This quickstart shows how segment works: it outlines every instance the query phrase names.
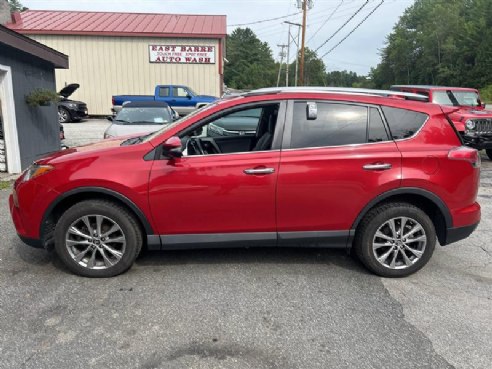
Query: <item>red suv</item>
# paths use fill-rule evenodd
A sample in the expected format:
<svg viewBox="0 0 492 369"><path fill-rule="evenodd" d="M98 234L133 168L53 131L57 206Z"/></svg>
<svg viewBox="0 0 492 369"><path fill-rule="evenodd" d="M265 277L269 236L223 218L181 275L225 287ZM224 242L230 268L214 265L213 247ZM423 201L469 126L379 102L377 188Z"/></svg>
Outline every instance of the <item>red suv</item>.
<svg viewBox="0 0 492 369"><path fill-rule="evenodd" d="M90 277L108 277L122 273L131 267L142 247L155 250L199 248L272 246L287 247L298 246L352 249L372 272L389 277L406 276L422 268L431 258L437 239L442 246L465 238L473 232L480 220L480 205L476 202L480 172L480 157L475 149L464 147L444 107L412 100L423 96L399 92L397 96L374 90L267 89L216 102L150 135L105 141L56 153L35 162L16 182L10 200L10 210L19 236L30 246L49 248L53 244L62 261L75 273ZM210 125L229 116L236 120L245 115L251 128L251 116L257 116L256 135L216 136L209 131Z"/></svg>

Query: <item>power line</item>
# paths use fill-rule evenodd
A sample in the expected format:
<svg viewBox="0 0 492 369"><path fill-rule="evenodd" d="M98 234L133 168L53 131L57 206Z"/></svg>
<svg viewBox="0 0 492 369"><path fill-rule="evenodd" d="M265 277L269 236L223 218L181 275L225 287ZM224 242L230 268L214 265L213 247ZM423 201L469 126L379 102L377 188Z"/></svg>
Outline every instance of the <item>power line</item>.
<svg viewBox="0 0 492 369"><path fill-rule="evenodd" d="M328 22L340 7L343 4L344 0L341 0L341 1L338 5L326 19L323 23L314 33L308 40L308 44L319 32Z"/></svg>
<svg viewBox="0 0 492 369"><path fill-rule="evenodd" d="M314 51L317 52L317 51L328 43L334 37L361 11L369 2L369 0L366 0L366 1L350 18L334 33L321 45Z"/></svg>
<svg viewBox="0 0 492 369"><path fill-rule="evenodd" d="M322 59L327 55L333 51L335 49L342 43L354 32L375 12L380 6L382 6L385 0L381 0L381 2L369 13L360 22L343 38L334 46L322 56L321 57L320 59Z"/></svg>
<svg viewBox="0 0 492 369"><path fill-rule="evenodd" d="M270 35L282 33L285 31L274 31L283 23L274 23L267 25L261 25L260 28L251 27L257 36L268 34ZM310 17L310 21L308 27L320 24L321 23L326 20L326 16L333 11L334 7L330 8L322 11ZM344 18L353 12L346 12L346 11L354 9L360 5L355 6L351 6L340 9L337 16L332 16L331 20L335 20ZM277 42L280 43L281 39Z"/></svg>
<svg viewBox="0 0 492 369"><path fill-rule="evenodd" d="M256 24L273 21L282 19L294 16L303 13L301 12L296 12L298 13L294 13L287 15L283 16L274 18L266 19L261 20L248 23L238 24L234 24L226 26L228 27L235 27L251 25Z"/></svg>

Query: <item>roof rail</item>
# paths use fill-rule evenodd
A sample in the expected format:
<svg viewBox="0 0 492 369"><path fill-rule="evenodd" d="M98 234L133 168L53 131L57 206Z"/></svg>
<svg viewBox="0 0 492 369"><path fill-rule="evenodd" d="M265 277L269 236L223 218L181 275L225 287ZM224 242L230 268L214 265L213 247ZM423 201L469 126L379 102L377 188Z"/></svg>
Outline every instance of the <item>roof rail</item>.
<svg viewBox="0 0 492 369"><path fill-rule="evenodd" d="M387 97L398 97L410 100L429 102L429 97L419 94L397 91L371 89L355 88L333 87L275 87L271 88L264 88L251 91L244 94L243 96L254 96L270 94L307 92L316 93L335 93L340 94L361 95Z"/></svg>

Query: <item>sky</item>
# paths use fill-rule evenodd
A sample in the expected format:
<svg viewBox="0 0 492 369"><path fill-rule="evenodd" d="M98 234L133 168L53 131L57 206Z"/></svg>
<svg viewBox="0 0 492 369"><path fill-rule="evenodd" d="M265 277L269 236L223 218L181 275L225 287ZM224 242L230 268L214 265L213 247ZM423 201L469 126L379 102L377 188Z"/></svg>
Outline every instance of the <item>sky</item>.
<svg viewBox="0 0 492 369"><path fill-rule="evenodd" d="M277 45L288 43L288 25L284 24L285 20L296 23L301 23L302 19L297 6L297 0L123 0L21 0L22 4L30 9L47 10L76 10L130 12L149 12L183 14L227 14L228 33L232 32L236 25L295 14L286 18L249 25L261 40L268 42L275 57L278 61L280 49ZM371 67L375 67L380 60L379 51L384 45L386 37L407 7L413 4L414 0L384 0L382 5L344 41L323 59L328 70L350 70L366 76ZM353 19L322 47L318 51L319 56L323 55L339 42L383 0L313 0L313 7L308 14L308 26L306 36L307 46L312 49L317 49L337 31L359 8L367 2L363 8ZM292 42L291 51L291 62L295 57L296 45ZM297 27L293 26L291 32L297 36Z"/></svg>

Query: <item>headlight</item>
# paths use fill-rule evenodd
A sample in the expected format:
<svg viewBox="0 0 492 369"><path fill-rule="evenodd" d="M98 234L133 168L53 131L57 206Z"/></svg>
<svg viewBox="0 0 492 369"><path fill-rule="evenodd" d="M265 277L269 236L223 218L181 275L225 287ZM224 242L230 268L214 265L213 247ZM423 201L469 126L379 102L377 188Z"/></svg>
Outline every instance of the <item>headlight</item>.
<svg viewBox="0 0 492 369"><path fill-rule="evenodd" d="M466 124L466 128L470 130L472 130L476 128L476 122L472 120L467 120L465 124Z"/></svg>
<svg viewBox="0 0 492 369"><path fill-rule="evenodd" d="M70 108L75 109L77 108L77 104L73 103L68 103L70 104L67 104Z"/></svg>
<svg viewBox="0 0 492 369"><path fill-rule="evenodd" d="M26 170L24 175L23 178L23 182L25 182L42 175L47 173L53 170L54 168L53 166L49 165L43 165L33 164Z"/></svg>

